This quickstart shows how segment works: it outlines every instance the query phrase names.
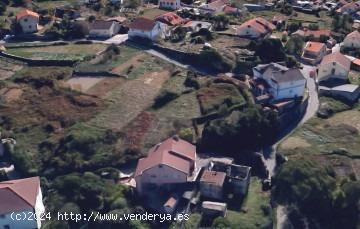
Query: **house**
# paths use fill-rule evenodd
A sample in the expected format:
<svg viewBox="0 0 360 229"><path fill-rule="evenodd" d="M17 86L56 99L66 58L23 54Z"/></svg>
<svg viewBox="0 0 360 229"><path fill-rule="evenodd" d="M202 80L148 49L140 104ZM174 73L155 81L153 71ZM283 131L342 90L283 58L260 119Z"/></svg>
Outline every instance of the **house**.
<svg viewBox="0 0 360 229"><path fill-rule="evenodd" d="M290 99L303 96L305 88L306 80L305 78L299 69L293 68L290 69L282 65L275 63L268 64L258 65L253 69L254 78L256 79L260 78L264 80L268 85L268 90L272 97L274 101L285 99Z"/></svg>
<svg viewBox="0 0 360 229"><path fill-rule="evenodd" d="M211 160L210 164L208 169L211 171L222 172L226 173L226 175L228 186L234 194L245 195L247 194L251 176L251 167L240 165L233 164L232 162L224 160Z"/></svg>
<svg viewBox="0 0 360 229"><path fill-rule="evenodd" d="M179 201L179 199L178 198L174 196L170 196L164 204L163 206L164 210L164 212L168 213L169 214L173 213L174 212Z"/></svg>
<svg viewBox="0 0 360 229"><path fill-rule="evenodd" d="M155 18L155 20L168 25L171 26L176 26L181 25L187 22L189 20L186 20L176 14L172 12L168 12Z"/></svg>
<svg viewBox="0 0 360 229"><path fill-rule="evenodd" d="M355 59L352 61L351 68L352 69L358 71L360 71L360 59Z"/></svg>
<svg viewBox="0 0 360 229"><path fill-rule="evenodd" d="M210 171L206 170L202 175L200 181L200 192L202 196L209 198L216 199L220 199L220 201L223 197L223 188L226 176L226 172Z"/></svg>
<svg viewBox="0 0 360 229"><path fill-rule="evenodd" d="M360 87L359 85L351 84L344 84L342 85L330 88L329 87L321 86L319 88L319 94L328 96L344 100L348 102L355 103L359 100L360 96Z"/></svg>
<svg viewBox="0 0 360 229"><path fill-rule="evenodd" d="M219 216L224 217L226 217L227 209L227 204L225 203L216 202L208 201L204 201L202 204L202 212L204 216L211 218L215 218Z"/></svg>
<svg viewBox="0 0 360 229"><path fill-rule="evenodd" d="M12 213L24 215L25 213L28 217L30 211L38 216L44 213L45 209L42 199L42 194L40 186L40 180L38 176L30 178L0 182L0 228L41 228L41 222L40 217L37 219L36 217L25 220L13 220Z"/></svg>
<svg viewBox="0 0 360 229"><path fill-rule="evenodd" d="M221 13L223 13L223 9L227 6L230 5L230 1L228 0L217 0L209 3L203 4L198 7L200 14L205 15L215 15Z"/></svg>
<svg viewBox="0 0 360 229"><path fill-rule="evenodd" d="M360 10L360 1L356 1L358 2L351 2L344 5L335 11L338 13L343 14L350 14L350 15L354 13L355 13Z"/></svg>
<svg viewBox="0 0 360 229"><path fill-rule="evenodd" d="M179 9L181 6L181 1L179 0L159 0L159 8L175 10Z"/></svg>
<svg viewBox="0 0 360 229"><path fill-rule="evenodd" d="M306 43L306 44L303 51L302 56L303 61L307 62L314 65L320 62L324 56L325 56L327 51L326 46L324 43L310 41Z"/></svg>
<svg viewBox="0 0 360 229"><path fill-rule="evenodd" d="M183 140L176 136L174 136L157 145L150 149L147 157L139 160L134 174L134 178L136 182L136 189L138 194L142 195L151 190L156 190L159 188L164 188L170 190L174 185L186 183L192 176L196 166L195 159L196 161L196 147L193 145Z"/></svg>
<svg viewBox="0 0 360 229"><path fill-rule="evenodd" d="M344 40L342 46L347 48L356 49L360 49L360 32L356 30L347 35Z"/></svg>
<svg viewBox="0 0 360 229"><path fill-rule="evenodd" d="M311 30L306 28L302 30L300 29L290 35L295 36L295 35L299 36L305 40L316 41L320 41L324 42L330 38L331 32L330 30Z"/></svg>
<svg viewBox="0 0 360 229"><path fill-rule="evenodd" d="M108 38L112 37L118 33L120 29L120 25L119 23L115 21L111 21L97 20L90 24L89 32L89 36L93 38Z"/></svg>
<svg viewBox="0 0 360 229"><path fill-rule="evenodd" d="M148 39L152 41L156 41L160 39L161 38L165 38L166 33L167 29L167 25L163 23L145 18L141 17L140 17L136 19L129 25L129 29L128 34L130 39L133 39L137 37L144 38Z"/></svg>
<svg viewBox="0 0 360 229"><path fill-rule="evenodd" d="M122 24L127 21L127 18L125 17L118 16L116 17L111 17L106 19L106 21L114 21L120 23L118 24Z"/></svg>
<svg viewBox="0 0 360 229"><path fill-rule="evenodd" d="M328 80L340 82L346 82L348 79L348 75L350 70L351 62L349 59L339 52L335 52L325 56L318 67L317 72L317 77L319 82L324 81L328 81Z"/></svg>
<svg viewBox="0 0 360 229"><path fill-rule="evenodd" d="M212 28L212 24L208 22L198 21L188 21L188 22L181 26L187 29L187 31L196 32L203 28L209 30L210 32Z"/></svg>
<svg viewBox="0 0 360 229"><path fill-rule="evenodd" d="M16 14L16 20L18 24L19 24L21 28L23 33L33 33L38 31L39 18L39 14L38 14L35 12L25 9Z"/></svg>
<svg viewBox="0 0 360 229"><path fill-rule="evenodd" d="M270 35L276 28L273 24L261 17L257 17L257 18L252 19L245 22L239 26L235 26L235 35L242 37L244 37L256 39L265 37Z"/></svg>

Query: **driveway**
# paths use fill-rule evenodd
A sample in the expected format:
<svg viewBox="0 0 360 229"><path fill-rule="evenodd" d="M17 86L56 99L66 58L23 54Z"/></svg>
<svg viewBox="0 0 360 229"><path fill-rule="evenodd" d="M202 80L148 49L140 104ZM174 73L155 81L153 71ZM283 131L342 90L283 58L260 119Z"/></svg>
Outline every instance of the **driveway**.
<svg viewBox="0 0 360 229"><path fill-rule="evenodd" d="M107 44L114 44L119 45L125 42L128 38L128 34L120 34L116 35L102 42L102 43Z"/></svg>

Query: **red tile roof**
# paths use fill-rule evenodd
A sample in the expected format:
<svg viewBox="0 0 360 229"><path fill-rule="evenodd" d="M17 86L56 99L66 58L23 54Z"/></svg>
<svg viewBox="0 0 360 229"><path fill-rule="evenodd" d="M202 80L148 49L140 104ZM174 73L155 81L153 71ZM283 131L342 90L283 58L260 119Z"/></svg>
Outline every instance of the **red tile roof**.
<svg viewBox="0 0 360 229"><path fill-rule="evenodd" d="M355 65L360 66L360 59L355 59L351 62Z"/></svg>
<svg viewBox="0 0 360 229"><path fill-rule="evenodd" d="M147 157L139 160L137 167L135 171L134 178L140 175L146 170L159 165L166 165L173 168L183 172L190 176L191 172L191 165L195 162L196 158L196 147L189 143L176 137L172 137L157 145L152 148L149 152Z"/></svg>
<svg viewBox="0 0 360 229"><path fill-rule="evenodd" d="M262 17L258 17L253 19L252 19L245 22L239 26L238 25L237 30L243 29L249 27L250 27L256 30L261 34L265 34L272 31L276 28L274 25L263 18Z"/></svg>
<svg viewBox="0 0 360 229"><path fill-rule="evenodd" d="M33 16L39 18L39 14L38 14L35 12L25 9L26 10L23 10L17 13L16 15L16 19L19 20L23 17L28 16Z"/></svg>
<svg viewBox="0 0 360 229"><path fill-rule="evenodd" d="M147 19L148 18L139 17L135 19L129 26L130 29L134 29L146 31L151 31L154 27L156 24L157 23L153 20Z"/></svg>
<svg viewBox="0 0 360 229"><path fill-rule="evenodd" d="M360 32L356 30L352 32L347 35L345 39L349 39L354 38L360 39Z"/></svg>
<svg viewBox="0 0 360 229"><path fill-rule="evenodd" d="M183 24L187 22L188 21L182 18L176 14L172 12L167 12L169 13L166 13L157 17L155 20L158 21L162 22L166 24L174 26L177 25Z"/></svg>
<svg viewBox="0 0 360 229"><path fill-rule="evenodd" d="M40 182L39 177L30 178L15 180L0 182L0 215L8 213L13 212L30 209L35 207L37 195L38 195Z"/></svg>
<svg viewBox="0 0 360 229"><path fill-rule="evenodd" d="M225 6L226 5L227 5L231 2L228 0L218 0L214 1L210 3L207 5L209 9L215 10L215 11Z"/></svg>
<svg viewBox="0 0 360 229"><path fill-rule="evenodd" d="M222 11L227 14L235 14L239 12L237 8L229 6L225 6Z"/></svg>
<svg viewBox="0 0 360 229"><path fill-rule="evenodd" d="M214 171L210 171L206 170L201 177L200 182L209 183L213 184L217 186L223 186L226 177L226 173L222 172Z"/></svg>
<svg viewBox="0 0 360 229"><path fill-rule="evenodd" d="M335 52L325 56L324 57L322 60L320 65L323 65L331 63L331 64L335 62L341 65L346 69L349 70L351 65L351 61L345 56L339 52Z"/></svg>
<svg viewBox="0 0 360 229"><path fill-rule="evenodd" d="M306 43L306 45L305 50L310 52L314 52L316 53L321 51L321 49L325 48L323 47L327 48L326 47L324 43L316 42L312 42L310 41Z"/></svg>

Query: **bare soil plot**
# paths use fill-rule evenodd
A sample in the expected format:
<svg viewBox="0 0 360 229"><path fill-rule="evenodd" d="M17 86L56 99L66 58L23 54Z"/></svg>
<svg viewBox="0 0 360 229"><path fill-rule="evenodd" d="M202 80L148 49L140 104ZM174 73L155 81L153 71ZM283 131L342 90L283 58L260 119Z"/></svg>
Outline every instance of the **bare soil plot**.
<svg viewBox="0 0 360 229"><path fill-rule="evenodd" d="M111 101L107 108L90 121L91 124L98 126L120 131L132 120L138 116L143 111L152 105L154 99L158 94L162 86L169 77L169 72L165 70L166 71L148 73L136 79L127 81L118 87L113 89L111 93L106 98Z"/></svg>
<svg viewBox="0 0 360 229"><path fill-rule="evenodd" d="M126 82L125 78L118 77L120 78L108 77L103 79L92 87L88 89L86 93L92 95L102 98L104 98L108 96L111 91L122 84Z"/></svg>
<svg viewBox="0 0 360 229"><path fill-rule="evenodd" d="M0 80L4 80L9 78L14 75L14 73L22 69L23 67L23 65L10 62L3 58L0 58Z"/></svg>
<svg viewBox="0 0 360 229"><path fill-rule="evenodd" d="M3 95L5 102L8 103L14 102L18 100L18 98L19 100L22 94L23 94L23 90L19 88L11 88L7 90Z"/></svg>
<svg viewBox="0 0 360 229"><path fill-rule="evenodd" d="M152 20L159 16L168 12L168 11L163 10L158 8L152 8L150 9L144 9L144 11L142 15L141 16L149 19L153 19Z"/></svg>
<svg viewBox="0 0 360 229"><path fill-rule="evenodd" d="M72 90L74 90L82 92L86 92L92 87L103 80L105 79L101 77L74 77L66 81L66 82Z"/></svg>
<svg viewBox="0 0 360 229"><path fill-rule="evenodd" d="M125 71L132 66L135 67L139 64L140 64L139 60L143 59L146 56L145 53L139 53L139 54L132 57L127 61L121 64L113 69L112 72L117 74L121 74Z"/></svg>

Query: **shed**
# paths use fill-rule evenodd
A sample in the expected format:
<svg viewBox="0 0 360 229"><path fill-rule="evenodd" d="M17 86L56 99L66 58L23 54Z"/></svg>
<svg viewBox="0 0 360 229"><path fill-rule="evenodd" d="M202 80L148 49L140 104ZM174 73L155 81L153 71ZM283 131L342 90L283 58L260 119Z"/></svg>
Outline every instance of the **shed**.
<svg viewBox="0 0 360 229"><path fill-rule="evenodd" d="M202 213L207 216L209 217L213 217L214 218L220 216L225 217L227 212L227 204L225 203L218 202L204 201L202 204Z"/></svg>
<svg viewBox="0 0 360 229"><path fill-rule="evenodd" d="M206 171L205 170L200 180L200 191L202 196L214 199L222 199L223 197L223 188L226 176L226 172L210 171Z"/></svg>

